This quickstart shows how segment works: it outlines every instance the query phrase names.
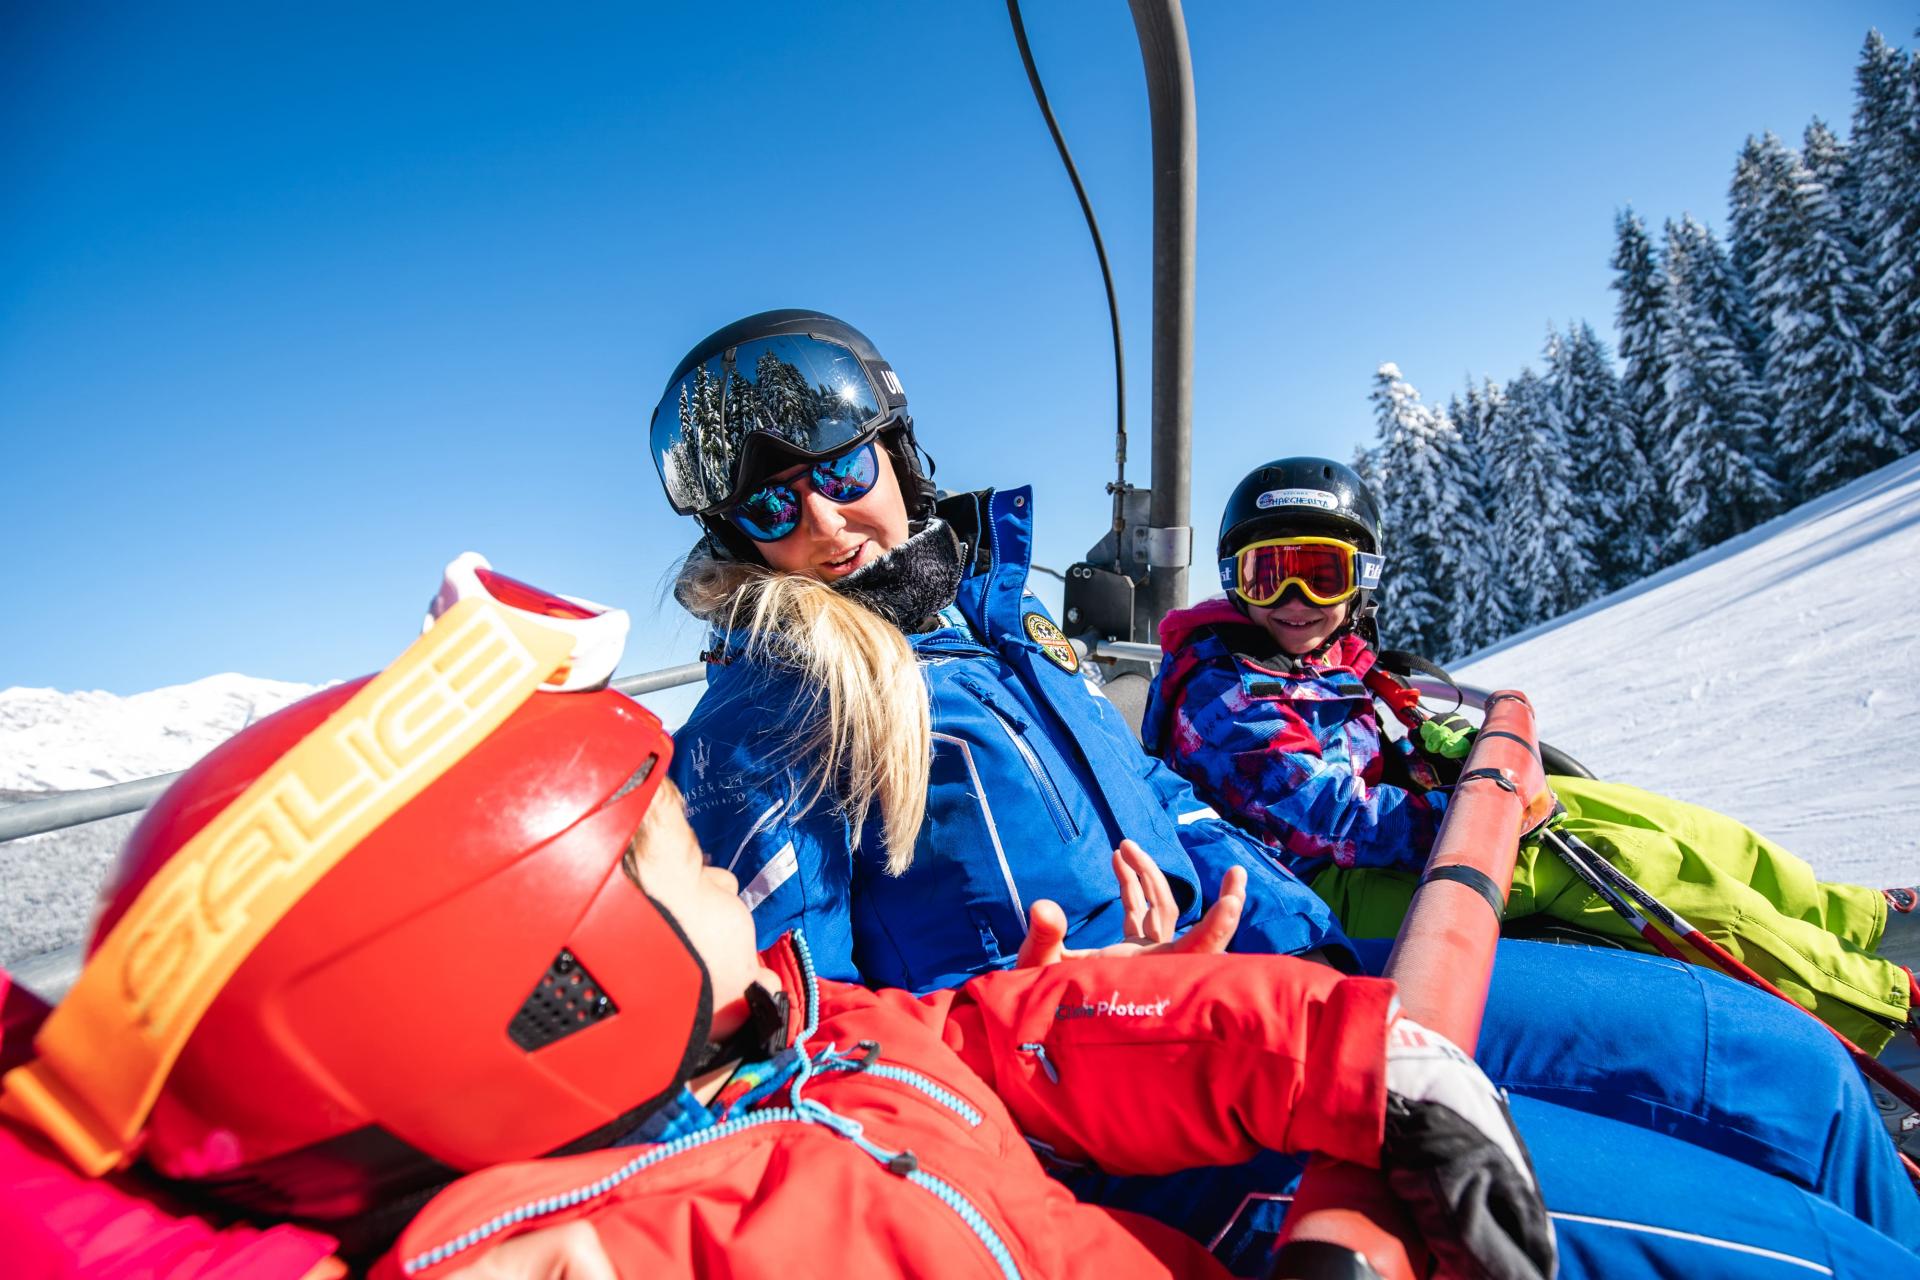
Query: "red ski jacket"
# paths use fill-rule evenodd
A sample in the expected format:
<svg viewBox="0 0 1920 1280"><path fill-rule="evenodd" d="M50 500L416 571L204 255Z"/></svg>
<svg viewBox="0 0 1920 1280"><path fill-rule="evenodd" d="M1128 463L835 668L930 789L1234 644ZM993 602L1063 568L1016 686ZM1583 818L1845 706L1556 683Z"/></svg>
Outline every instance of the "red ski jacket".
<svg viewBox="0 0 1920 1280"><path fill-rule="evenodd" d="M520 1232L582 1219L592 1222L621 1275L863 1275L1085 1277L1218 1277L1227 1274L1196 1242L1144 1217L1082 1205L1047 1175L1028 1143L1120 1173L1157 1173L1244 1161L1262 1148L1317 1151L1376 1165L1383 1133L1385 1036L1394 987L1283 956L1162 956L1083 960L987 975L926 997L813 980L800 940L789 936L765 954L793 1001L789 1039L805 1062L797 1082L705 1129L656 1144L499 1166L464 1178L429 1203L371 1274L384 1279L442 1276Z"/></svg>

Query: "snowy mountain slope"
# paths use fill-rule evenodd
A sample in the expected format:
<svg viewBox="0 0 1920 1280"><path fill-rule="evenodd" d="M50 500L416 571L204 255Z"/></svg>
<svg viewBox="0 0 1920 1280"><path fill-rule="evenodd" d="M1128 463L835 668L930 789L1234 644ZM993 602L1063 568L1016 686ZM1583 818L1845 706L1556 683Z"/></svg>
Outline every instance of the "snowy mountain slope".
<svg viewBox="0 0 1920 1280"><path fill-rule="evenodd" d="M37 791L89 788L181 770L246 725L312 691L315 686L225 674L127 697L101 692L60 693L50 689L14 688L0 690L0 790Z"/></svg>
<svg viewBox="0 0 1920 1280"><path fill-rule="evenodd" d="M249 723L312 691L313 686L227 674L127 697L100 692L62 693L46 689L14 688L0 690L0 804L49 792L94 787L181 770ZM0 845L0 967L77 941L91 912L95 891L139 815L128 815Z"/></svg>
<svg viewBox="0 0 1920 1280"><path fill-rule="evenodd" d="M1920 882L1920 454L1901 460L1623 591L1473 655L1452 668L1459 678L1480 686L1522 688L1538 708L1542 735L1604 777L1641 785L1733 814L1808 859L1826 878L1878 884Z"/></svg>

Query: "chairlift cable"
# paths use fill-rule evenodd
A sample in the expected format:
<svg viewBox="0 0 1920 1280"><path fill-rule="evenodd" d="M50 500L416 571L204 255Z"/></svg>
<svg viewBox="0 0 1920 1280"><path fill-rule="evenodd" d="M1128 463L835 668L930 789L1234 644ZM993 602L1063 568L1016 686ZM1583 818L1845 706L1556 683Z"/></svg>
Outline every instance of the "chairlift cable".
<svg viewBox="0 0 1920 1280"><path fill-rule="evenodd" d="M1113 496L1113 530L1116 536L1124 532L1125 469L1127 453L1126 405L1123 344L1116 292L1104 243L1092 206L1058 123L1052 111L1027 39L1018 0L1008 0L1008 10L1014 35L1032 91L1080 203L1092 239L1104 284L1113 338L1115 377L1116 431L1116 480L1108 487Z"/></svg>

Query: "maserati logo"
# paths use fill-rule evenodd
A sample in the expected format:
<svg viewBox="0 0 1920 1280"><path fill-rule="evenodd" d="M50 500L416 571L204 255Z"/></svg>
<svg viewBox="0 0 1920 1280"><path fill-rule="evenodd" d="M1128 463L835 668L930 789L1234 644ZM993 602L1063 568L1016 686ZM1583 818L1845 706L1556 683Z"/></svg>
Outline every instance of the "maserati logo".
<svg viewBox="0 0 1920 1280"><path fill-rule="evenodd" d="M696 740L692 750L691 763L697 779L703 784L710 760L710 753L707 741L703 738Z"/></svg>

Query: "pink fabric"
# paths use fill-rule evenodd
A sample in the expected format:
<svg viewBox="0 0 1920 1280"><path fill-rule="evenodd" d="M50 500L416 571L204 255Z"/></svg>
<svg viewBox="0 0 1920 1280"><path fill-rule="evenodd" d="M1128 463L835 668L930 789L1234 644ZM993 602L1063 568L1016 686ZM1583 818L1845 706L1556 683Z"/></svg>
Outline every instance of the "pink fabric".
<svg viewBox="0 0 1920 1280"><path fill-rule="evenodd" d="M0 1117L0 1255L7 1280L301 1280L330 1257L336 1245L329 1237L287 1225L264 1230L243 1226L219 1226L168 1207L160 1195L123 1176L92 1180L77 1173L42 1137ZM31 1037L48 1012L47 1006L0 969L0 1067L11 1068L31 1056Z"/></svg>

